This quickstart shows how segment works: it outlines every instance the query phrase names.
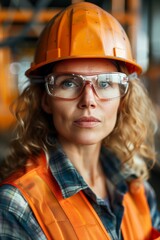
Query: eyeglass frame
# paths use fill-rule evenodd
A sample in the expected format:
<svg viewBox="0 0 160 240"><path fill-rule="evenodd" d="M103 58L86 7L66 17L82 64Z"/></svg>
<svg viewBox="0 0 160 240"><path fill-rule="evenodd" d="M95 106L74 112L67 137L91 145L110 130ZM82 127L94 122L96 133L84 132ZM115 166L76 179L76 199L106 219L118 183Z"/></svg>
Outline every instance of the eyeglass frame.
<svg viewBox="0 0 160 240"><path fill-rule="evenodd" d="M90 85L94 93L98 98L99 100L104 101L109 101L117 98L121 98L125 96L128 90L129 86L129 76L127 74L120 72L109 72L107 73L102 73L90 75L85 75L73 73L66 73L56 74L52 73L47 75L45 78L45 87L48 94L49 95L54 98L63 100L70 101L74 100L80 97L82 94L87 84L91 84ZM85 83L82 88L78 96L77 96L73 98L65 98L52 95L50 92L48 85L49 84L48 79L50 76L57 77L62 75L65 75L76 76L80 77ZM93 77L97 76L97 80L99 75L105 75L103 74L109 75L114 74L118 74L120 77L120 79L125 78L125 82L120 84L124 85L125 83L126 87L124 94L116 97L110 98L100 98L94 87L93 81L91 80L86 80L87 77Z"/></svg>

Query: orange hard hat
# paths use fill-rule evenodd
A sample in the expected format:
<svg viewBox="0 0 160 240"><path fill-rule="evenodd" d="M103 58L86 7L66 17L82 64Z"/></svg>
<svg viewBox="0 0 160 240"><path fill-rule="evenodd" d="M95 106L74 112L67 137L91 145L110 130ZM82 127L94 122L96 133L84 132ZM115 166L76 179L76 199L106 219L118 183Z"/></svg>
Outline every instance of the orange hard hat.
<svg viewBox="0 0 160 240"><path fill-rule="evenodd" d="M119 23L113 16L96 5L88 2L82 2L80 3L76 3L71 5L54 17L52 18L42 32L37 45L34 61L26 72L27 77L41 76L45 75L45 72L49 65L61 60L80 58L103 58L123 62L125 63L129 73L137 72L139 75L142 71L141 66L137 64L133 58L130 43L126 34L122 27Z"/></svg>

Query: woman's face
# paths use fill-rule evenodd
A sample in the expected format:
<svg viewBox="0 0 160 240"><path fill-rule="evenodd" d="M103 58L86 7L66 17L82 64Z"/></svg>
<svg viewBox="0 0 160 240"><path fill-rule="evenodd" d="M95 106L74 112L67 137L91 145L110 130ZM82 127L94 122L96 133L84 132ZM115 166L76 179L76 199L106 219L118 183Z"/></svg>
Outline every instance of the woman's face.
<svg viewBox="0 0 160 240"><path fill-rule="evenodd" d="M56 99L46 94L44 96L42 103L43 108L47 113L52 114L53 124L57 131L59 140L63 143L70 143L74 144L87 145L100 143L103 139L111 133L115 126L117 118L117 113L120 101L119 98L109 101L103 101L98 98L93 91L92 87L88 83L80 96L74 100ZM92 75L102 73L116 72L117 70L116 66L110 61L105 59L76 59L72 60L66 60L58 62L54 67L53 73L57 74L68 73L72 73L86 75Z"/></svg>

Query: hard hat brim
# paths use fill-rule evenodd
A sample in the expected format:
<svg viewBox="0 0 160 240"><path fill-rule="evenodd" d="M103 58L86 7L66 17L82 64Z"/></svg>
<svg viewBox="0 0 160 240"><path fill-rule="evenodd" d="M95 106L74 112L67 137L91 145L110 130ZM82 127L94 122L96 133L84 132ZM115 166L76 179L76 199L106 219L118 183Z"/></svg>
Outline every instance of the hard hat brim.
<svg viewBox="0 0 160 240"><path fill-rule="evenodd" d="M121 62L125 63L127 69L130 74L134 72L136 72L139 76L142 72L142 67L138 64L135 62L121 58L119 58L111 56L103 56L105 57L100 56L96 55L98 56L76 56L66 57L62 57L57 60L57 59L46 62L42 62L39 64L33 65L27 70L26 70L25 74L28 78L41 77L45 76L48 68L50 69L51 66L55 64L54 63L58 62L62 60L77 59L89 59L93 58L98 59L106 59Z"/></svg>

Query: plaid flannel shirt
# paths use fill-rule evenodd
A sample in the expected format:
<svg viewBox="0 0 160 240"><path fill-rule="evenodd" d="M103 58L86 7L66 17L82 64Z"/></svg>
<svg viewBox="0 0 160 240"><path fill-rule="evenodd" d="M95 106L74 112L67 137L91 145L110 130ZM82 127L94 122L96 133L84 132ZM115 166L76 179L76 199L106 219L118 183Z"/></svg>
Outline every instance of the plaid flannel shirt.
<svg viewBox="0 0 160 240"><path fill-rule="evenodd" d="M111 153L104 148L102 148L100 160L101 159L103 168L106 175L109 191L110 201L107 199L103 200L96 196L86 183L82 177L74 167L59 145L56 151L50 151L49 166L52 173L59 185L64 198L67 198L82 190L86 195L95 210L99 216L106 229L113 240L118 240L122 239L120 228L124 210L122 204L123 197L127 190L126 178L132 178L132 173L125 174L125 175L120 172L120 161ZM11 239L22 240L45 240L46 238L35 218L28 204L17 188L10 185L2 185L0 188L0 239L7 240ZM150 207L152 223L155 228L160 230L160 217L157 209L154 191L147 181L145 184L146 195Z"/></svg>

